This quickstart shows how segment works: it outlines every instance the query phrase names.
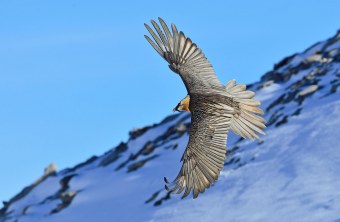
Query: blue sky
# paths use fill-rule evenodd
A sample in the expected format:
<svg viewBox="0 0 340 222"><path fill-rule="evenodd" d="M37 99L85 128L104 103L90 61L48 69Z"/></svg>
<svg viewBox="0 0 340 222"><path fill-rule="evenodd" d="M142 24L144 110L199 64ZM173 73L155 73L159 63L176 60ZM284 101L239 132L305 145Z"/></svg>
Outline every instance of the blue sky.
<svg viewBox="0 0 340 222"><path fill-rule="evenodd" d="M162 1L95 1L73 0L47 1L6 0L0 3L0 173L1 177L0 190L0 200L7 200L42 174L43 168L54 161L60 169L73 166L93 155L99 155L128 138L128 131L135 127L140 127L159 121L169 114L178 101L186 95L185 89L180 79L170 71L165 63L148 44L143 36L146 32L143 23L160 16L168 23L172 22L202 48L214 67L219 79L224 83L233 78L243 83L251 83L257 80L276 63L284 57L305 49L316 42L332 36L340 26L340 0L295 0L275 1L267 0L251 1L171 1L166 4Z"/></svg>

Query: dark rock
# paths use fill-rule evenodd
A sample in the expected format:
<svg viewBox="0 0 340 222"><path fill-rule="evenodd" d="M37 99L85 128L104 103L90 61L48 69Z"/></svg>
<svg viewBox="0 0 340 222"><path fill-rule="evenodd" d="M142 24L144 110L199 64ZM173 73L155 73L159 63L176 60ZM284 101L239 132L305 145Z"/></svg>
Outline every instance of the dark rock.
<svg viewBox="0 0 340 222"><path fill-rule="evenodd" d="M263 83L261 88L265 88L270 86L275 82L272 80L268 80L270 81L267 81Z"/></svg>
<svg viewBox="0 0 340 222"><path fill-rule="evenodd" d="M145 163L149 161L158 157L160 155L155 154L157 155L154 155L150 157L146 158L142 160L132 164L128 166L127 172L130 172L138 170L140 168L145 165Z"/></svg>
<svg viewBox="0 0 340 222"><path fill-rule="evenodd" d="M226 156L227 158L225 160L224 166L236 163L240 161L240 158L238 157L233 157L233 156L237 151L240 147L237 145L229 149L227 149Z"/></svg>
<svg viewBox="0 0 340 222"><path fill-rule="evenodd" d="M334 79L329 82L332 84L334 84L338 82L339 80L338 79Z"/></svg>
<svg viewBox="0 0 340 222"><path fill-rule="evenodd" d="M285 97L283 101L283 104L286 104L294 100L295 96L296 98L297 91L291 91L287 93L286 92Z"/></svg>
<svg viewBox="0 0 340 222"><path fill-rule="evenodd" d="M244 162L242 163L240 163L235 167L232 169L234 170L238 169L246 165L248 163Z"/></svg>
<svg viewBox="0 0 340 222"><path fill-rule="evenodd" d="M164 201L169 200L171 197L170 196L172 192L167 192L166 195L155 202L154 201L154 206L160 206L163 202Z"/></svg>
<svg viewBox="0 0 340 222"><path fill-rule="evenodd" d="M26 215L29 208L29 206L25 206L22 211L22 215Z"/></svg>
<svg viewBox="0 0 340 222"><path fill-rule="evenodd" d="M340 62L340 53L338 53L338 54L333 57L333 61L335 61ZM340 52L340 50L338 51Z"/></svg>
<svg viewBox="0 0 340 222"><path fill-rule="evenodd" d="M233 157L229 159L224 163L224 167L225 166L232 164L237 163L240 161L240 158L237 157Z"/></svg>
<svg viewBox="0 0 340 222"><path fill-rule="evenodd" d="M332 86L330 90L330 93L334 93L338 90L337 89L340 85L340 83L339 83L332 85Z"/></svg>
<svg viewBox="0 0 340 222"><path fill-rule="evenodd" d="M298 116L301 112L302 108L298 108L295 112L290 115L294 116Z"/></svg>
<svg viewBox="0 0 340 222"><path fill-rule="evenodd" d="M145 201L146 204L151 202L154 201L162 190L160 190L158 191L153 194L152 195L150 198Z"/></svg>
<svg viewBox="0 0 340 222"><path fill-rule="evenodd" d="M170 145L163 148L165 149L170 149L175 150L178 146L178 144L173 144L175 145Z"/></svg>
<svg viewBox="0 0 340 222"><path fill-rule="evenodd" d="M232 148L228 149L227 148L226 155L227 157L235 153L240 147L237 145Z"/></svg>
<svg viewBox="0 0 340 222"><path fill-rule="evenodd" d="M243 137L239 137L239 139L234 143L236 144L244 140L244 138Z"/></svg>
<svg viewBox="0 0 340 222"><path fill-rule="evenodd" d="M279 62L274 65L274 70L276 70L288 64L289 64L289 62L298 54L296 53L290 56L286 57Z"/></svg>
<svg viewBox="0 0 340 222"><path fill-rule="evenodd" d="M284 74L284 81L288 81L292 76L298 73L303 70L308 69L313 65L310 63L305 63L303 62L301 63L295 67L289 69L287 73Z"/></svg>
<svg viewBox="0 0 340 222"><path fill-rule="evenodd" d="M132 159L133 161L134 156L132 153L129 158L120 164L115 168L115 171L117 171L125 167L127 163L129 163Z"/></svg>
<svg viewBox="0 0 340 222"><path fill-rule="evenodd" d="M4 205L0 210L0 219L5 217L7 209L8 209L10 203L6 201L3 201L3 205Z"/></svg>
<svg viewBox="0 0 340 222"><path fill-rule="evenodd" d="M256 83L251 83L253 84L246 84L246 87L248 90L252 88L255 84Z"/></svg>
<svg viewBox="0 0 340 222"><path fill-rule="evenodd" d="M159 125L161 125L171 121L177 118L177 117L182 114L173 114L175 115L171 115L162 120L159 124L153 124L153 125L141 128L136 128L129 132L129 140L133 140L142 135L147 131L152 128L157 127Z"/></svg>
<svg viewBox="0 0 340 222"><path fill-rule="evenodd" d="M148 141L141 150L140 153L144 155L147 155L151 153L155 150L155 146L152 142Z"/></svg>
<svg viewBox="0 0 340 222"><path fill-rule="evenodd" d="M180 112L179 114L175 114L168 116L159 123L159 125L164 124L171 121L175 119L180 115L182 114Z"/></svg>
<svg viewBox="0 0 340 222"><path fill-rule="evenodd" d="M257 144L260 145L264 143L264 140L263 139L259 139Z"/></svg>
<svg viewBox="0 0 340 222"><path fill-rule="evenodd" d="M319 81L319 79L315 79L313 74L313 77L309 75L304 77L300 80L299 80L288 87L286 88L290 89L289 88L293 90L313 85L317 85ZM316 75L321 72L316 71L318 72L315 72L315 76Z"/></svg>
<svg viewBox="0 0 340 222"><path fill-rule="evenodd" d="M271 116L269 120L266 125L268 127L273 124L282 116L283 116L283 114L278 112L279 111L275 111Z"/></svg>
<svg viewBox="0 0 340 222"><path fill-rule="evenodd" d="M280 104L284 104L283 103L285 96L285 94L282 94L282 95L272 102L266 109L267 113L269 111L274 107Z"/></svg>
<svg viewBox="0 0 340 222"><path fill-rule="evenodd" d="M121 142L117 147L112 150L108 152L103 156L105 156L102 161L101 161L99 165L102 166L106 166L114 162L121 157L121 154L127 150L127 145L128 144Z"/></svg>
<svg viewBox="0 0 340 222"><path fill-rule="evenodd" d="M148 130L156 126L156 124L155 124L151 126L147 126L142 128L136 128L129 132L129 140L133 140L141 136L142 135Z"/></svg>
<svg viewBox="0 0 340 222"><path fill-rule="evenodd" d="M288 122L288 116L287 115L283 117L280 121L275 124L275 127L277 127Z"/></svg>
<svg viewBox="0 0 340 222"><path fill-rule="evenodd" d="M60 194L60 199L62 202L62 203L58 205L55 209L51 210L50 214L54 214L59 212L69 206L74 198L77 194L77 192L64 192Z"/></svg>
<svg viewBox="0 0 340 222"><path fill-rule="evenodd" d="M275 71L270 71L268 72L261 77L261 82L271 81L271 80L275 82L276 83L281 82L285 81L284 80L283 76L279 73Z"/></svg>
<svg viewBox="0 0 340 222"><path fill-rule="evenodd" d="M7 211L11 204L17 201L18 201L26 196L36 187L41 183L51 176L56 176L56 165L53 163L52 163L44 169L44 174L33 183L30 185L26 187L20 192L8 201L3 201L4 207L0 209L0 218L4 218L8 212ZM24 213L26 212L21 212Z"/></svg>
<svg viewBox="0 0 340 222"><path fill-rule="evenodd" d="M186 124L182 123L187 119L190 118L190 115L183 115L177 122L177 123L170 127L168 129L165 133L159 136L155 139L153 141L149 141L145 143L143 147L136 153L129 156L129 158L120 164L119 163L118 167L114 170L117 171L123 168L130 162L137 159L138 158L142 155L149 155L158 147L166 143L170 140L172 140L180 137L185 133L187 132L190 126L190 124ZM127 171L130 172L130 170ZM174 147L175 148L178 146Z"/></svg>
<svg viewBox="0 0 340 222"><path fill-rule="evenodd" d="M189 131L190 127L190 123L185 124L184 121L191 117L190 115L183 115L183 117L177 121L177 123L170 127L168 129L163 135L161 135L154 140L154 143L158 145L156 146L159 146L163 144L168 142L169 140L173 140L178 138Z"/></svg>
<svg viewBox="0 0 340 222"><path fill-rule="evenodd" d="M115 170L119 170L126 166L129 162L135 160L141 155L148 155L152 153L156 147L155 146L152 141L148 141L136 154L130 154L129 158L118 166Z"/></svg>
<svg viewBox="0 0 340 222"><path fill-rule="evenodd" d="M271 110L273 108L279 105L287 104L288 103L292 101L296 98L296 94L298 93L298 90L293 90L288 92L284 94L283 94L271 103L266 109L267 112Z"/></svg>
<svg viewBox="0 0 340 222"><path fill-rule="evenodd" d="M78 174L72 174L67 176L66 176L62 178L59 182L60 186L61 186L60 191L61 192L62 192L66 191L69 187L69 183L72 178Z"/></svg>
<svg viewBox="0 0 340 222"><path fill-rule="evenodd" d="M73 172L82 167L90 164L98 159L98 157L96 156L92 156L92 157L86 160L86 161L76 165L77 166L71 167L73 168L68 168L62 171L61 173L65 174L68 173Z"/></svg>
<svg viewBox="0 0 340 222"><path fill-rule="evenodd" d="M5 213L8 207L13 203L23 198L27 195L37 186L42 182L46 180L48 177L52 176L56 176L56 169L55 164L50 164L49 166L45 168L43 176L42 176L35 181L35 182L30 185L26 187L20 192L8 201L3 203L6 203L4 207L0 211L0 215L1 217L1 212Z"/></svg>
<svg viewBox="0 0 340 222"><path fill-rule="evenodd" d="M76 196L77 192L65 192L61 194L60 197L60 198L64 204L70 204L75 196Z"/></svg>

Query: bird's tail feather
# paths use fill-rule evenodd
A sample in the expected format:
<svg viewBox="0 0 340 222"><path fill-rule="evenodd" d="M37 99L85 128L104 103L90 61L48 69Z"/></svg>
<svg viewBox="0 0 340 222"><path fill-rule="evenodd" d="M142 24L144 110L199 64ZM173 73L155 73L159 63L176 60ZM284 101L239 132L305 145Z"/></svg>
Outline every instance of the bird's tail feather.
<svg viewBox="0 0 340 222"><path fill-rule="evenodd" d="M236 84L236 80L230 80L225 87L227 94L232 97L235 102L238 102L238 106L239 108L234 116L231 121L231 128L233 132L245 138L251 138L249 139L260 138L256 133L265 134L262 129L267 128L264 124L266 121L258 115L263 115L263 111L259 108L260 102L254 98L255 93L249 90L246 90L246 85L240 84Z"/></svg>

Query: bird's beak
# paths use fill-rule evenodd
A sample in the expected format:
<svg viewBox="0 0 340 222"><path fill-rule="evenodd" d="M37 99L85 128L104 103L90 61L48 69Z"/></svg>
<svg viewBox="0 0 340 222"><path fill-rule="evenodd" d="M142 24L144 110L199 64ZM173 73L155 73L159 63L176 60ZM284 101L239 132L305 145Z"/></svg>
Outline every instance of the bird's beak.
<svg viewBox="0 0 340 222"><path fill-rule="evenodd" d="M178 103L178 104L173 110L173 112L177 112L176 111L180 112L180 110L178 109L180 105L180 103Z"/></svg>

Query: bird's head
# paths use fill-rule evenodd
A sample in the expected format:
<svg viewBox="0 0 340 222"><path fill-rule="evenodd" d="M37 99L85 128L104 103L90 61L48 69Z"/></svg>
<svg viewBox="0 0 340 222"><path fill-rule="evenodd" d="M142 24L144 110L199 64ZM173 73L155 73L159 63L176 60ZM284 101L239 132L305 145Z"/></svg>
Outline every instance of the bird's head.
<svg viewBox="0 0 340 222"><path fill-rule="evenodd" d="M184 99L181 100L178 104L173 110L174 112L177 111L183 111L190 112L189 107L190 102L190 98L188 94Z"/></svg>

